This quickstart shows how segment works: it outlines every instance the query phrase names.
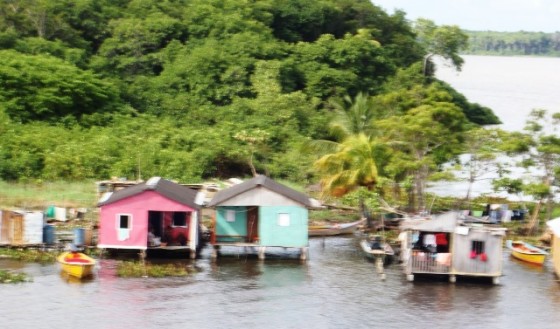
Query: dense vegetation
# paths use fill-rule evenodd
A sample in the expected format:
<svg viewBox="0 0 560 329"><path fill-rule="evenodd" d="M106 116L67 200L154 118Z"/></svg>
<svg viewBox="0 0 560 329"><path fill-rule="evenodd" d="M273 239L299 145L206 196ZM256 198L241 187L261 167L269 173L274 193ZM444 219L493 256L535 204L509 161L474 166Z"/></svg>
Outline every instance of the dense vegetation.
<svg viewBox="0 0 560 329"><path fill-rule="evenodd" d="M461 64L455 53L462 45L465 38L445 49L430 47L430 39L451 36L432 26L418 34L402 12L389 15L367 0L79 0L6 0L0 9L0 179L21 181L102 179L113 176L133 178L159 176L191 183L210 177L244 176L256 172L300 182L310 181L314 173L310 170L317 154L302 151L301 146L310 140L340 141L336 133L326 127L339 115L339 105L362 95L375 106L375 120L383 120L379 126L386 144L397 138L399 132L409 131L409 136L437 126L435 134L451 134L433 142L425 138L420 146L433 157L430 166L440 164L461 151L461 133L477 125L498 123L497 119L489 109L471 103L449 86L433 78L424 61L427 55L441 55ZM403 181L411 165L401 167L416 149L409 147L396 150L379 149L378 171L388 178ZM446 147L434 148L432 144L445 142Z"/></svg>
<svg viewBox="0 0 560 329"><path fill-rule="evenodd" d="M463 52L466 54L489 55L505 55L509 56L516 55L549 56L560 56L560 32L551 33L537 32L527 32L523 31L517 32L474 31L464 31L469 37L469 47Z"/></svg>

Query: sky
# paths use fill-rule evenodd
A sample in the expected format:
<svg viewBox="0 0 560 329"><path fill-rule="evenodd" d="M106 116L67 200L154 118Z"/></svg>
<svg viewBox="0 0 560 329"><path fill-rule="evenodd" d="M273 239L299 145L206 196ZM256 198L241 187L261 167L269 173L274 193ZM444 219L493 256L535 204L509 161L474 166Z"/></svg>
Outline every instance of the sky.
<svg viewBox="0 0 560 329"><path fill-rule="evenodd" d="M514 32L520 31L537 32L555 32L560 31L560 0L370 0L375 4L384 9L391 15L395 9L405 10L407 19L414 20L420 17L430 19L438 25L457 25L464 30Z"/></svg>

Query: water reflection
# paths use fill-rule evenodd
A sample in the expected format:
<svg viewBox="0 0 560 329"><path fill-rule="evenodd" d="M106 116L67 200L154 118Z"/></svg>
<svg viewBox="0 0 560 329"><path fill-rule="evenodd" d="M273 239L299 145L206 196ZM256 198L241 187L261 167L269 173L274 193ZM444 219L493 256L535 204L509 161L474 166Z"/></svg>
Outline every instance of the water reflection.
<svg viewBox="0 0 560 329"><path fill-rule="evenodd" d="M246 287L250 289L258 287L261 288L291 286L303 283L308 277L308 263L297 260L274 260L263 261L252 259L239 260L237 259L219 259L211 262L210 268L212 277L216 280L224 281L237 280L249 281L253 283Z"/></svg>
<svg viewBox="0 0 560 329"><path fill-rule="evenodd" d="M62 281L69 284L78 284L78 285L82 284L86 284L94 282L96 279L95 275L91 275L87 277L81 278L82 279L67 274L67 273L61 270L60 272L59 270L59 276Z"/></svg>

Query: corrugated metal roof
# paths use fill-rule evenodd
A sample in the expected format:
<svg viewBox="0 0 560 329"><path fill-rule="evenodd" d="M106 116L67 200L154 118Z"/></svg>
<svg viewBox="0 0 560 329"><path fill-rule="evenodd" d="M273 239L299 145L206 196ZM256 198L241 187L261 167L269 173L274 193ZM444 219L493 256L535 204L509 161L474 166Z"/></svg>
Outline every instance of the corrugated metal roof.
<svg viewBox="0 0 560 329"><path fill-rule="evenodd" d="M432 215L432 219L420 220L411 219L402 221L399 228L402 230L413 230L427 232L454 232L456 228L462 226L471 229L482 230L495 233L495 235L503 235L507 229L502 227L487 225L482 223L470 222L465 221L463 216L459 212L453 211L449 211L441 214Z"/></svg>
<svg viewBox="0 0 560 329"><path fill-rule="evenodd" d="M269 178L263 175L259 175L251 179L218 192L217 192L208 205L210 207L217 206L225 201L258 187L262 187L295 201L307 207L313 207L309 197L304 194L294 190L288 187L276 182Z"/></svg>
<svg viewBox="0 0 560 329"><path fill-rule="evenodd" d="M458 222L458 217L457 213L453 212L449 212L442 214L433 216L433 219L421 220L407 220L403 221L400 225L401 230L415 230L429 232L453 232L457 226Z"/></svg>
<svg viewBox="0 0 560 329"><path fill-rule="evenodd" d="M146 182L128 187L114 192L105 200L98 203L99 207L143 193L143 192L151 190L156 192L163 196L182 204L183 204L195 209L199 209L200 205L196 203L196 199L198 192L192 189L164 179L158 178L152 178Z"/></svg>

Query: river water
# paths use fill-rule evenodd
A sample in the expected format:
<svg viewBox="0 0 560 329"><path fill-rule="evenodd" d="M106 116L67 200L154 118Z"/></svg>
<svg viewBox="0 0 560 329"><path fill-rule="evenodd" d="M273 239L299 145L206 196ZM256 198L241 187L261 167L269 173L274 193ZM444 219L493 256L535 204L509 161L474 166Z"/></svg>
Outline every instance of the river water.
<svg viewBox="0 0 560 329"><path fill-rule="evenodd" d="M185 266L197 269L197 273L189 277L173 278L118 278L115 273L116 260L102 260L92 279L82 282L66 279L56 265L42 265L0 260L0 267L24 271L34 279L29 283L0 285L0 328L78 328L82 329L127 328L415 328L508 328L560 328L560 287L549 263L541 268L518 262L504 252L504 274L499 285L493 285L488 281L477 281L458 278L458 283L450 284L444 279L407 281L399 264L391 264L386 269L386 280L381 280L374 263L364 258L359 249L359 238L355 236L340 237L314 238L310 239L309 258L306 262L297 261L297 255L282 249L275 251L283 258L268 258L264 262L233 253L215 262L210 260L208 247L203 251L202 258L194 261L184 261Z"/></svg>
<svg viewBox="0 0 560 329"><path fill-rule="evenodd" d="M465 61L462 71L458 72L441 61L436 61L437 69L436 77L447 82L457 90L466 96L469 101L491 108L503 123L499 127L508 131L519 131L523 129L528 115L532 109L546 109L549 113L560 112L560 79L559 75L560 69L560 58L476 56L462 56Z"/></svg>
<svg viewBox="0 0 560 329"><path fill-rule="evenodd" d="M463 57L465 61L462 71L458 72L441 60L436 60L437 70L436 76L447 83L466 96L469 101L491 108L503 123L497 127L508 131L522 131L528 118L529 113L534 109L544 109L551 113L560 113L560 79L558 73L560 69L560 58L477 56L468 55ZM465 197L468 189L468 184L462 181L434 183L428 190L438 195L446 195L456 197ZM488 194L514 199L520 197L501 193L495 193L492 188L491 181L498 176L490 172L483 176L472 186L471 197ZM536 172L513 167L511 171L514 178L521 178L529 181L540 174ZM502 156L501 161L506 164L512 164L520 161ZM545 131L550 134L556 133L551 126L546 126ZM524 201L532 201L531 196L521 196ZM466 175L457 175L466 179Z"/></svg>

